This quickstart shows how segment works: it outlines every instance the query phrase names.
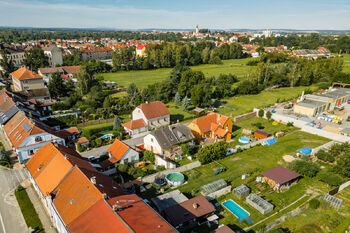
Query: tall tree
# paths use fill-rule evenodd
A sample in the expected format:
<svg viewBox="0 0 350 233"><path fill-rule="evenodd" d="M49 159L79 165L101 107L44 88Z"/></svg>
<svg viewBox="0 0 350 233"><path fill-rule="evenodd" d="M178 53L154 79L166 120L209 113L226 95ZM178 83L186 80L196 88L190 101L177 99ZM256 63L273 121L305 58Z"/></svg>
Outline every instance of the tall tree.
<svg viewBox="0 0 350 233"><path fill-rule="evenodd" d="M34 48L32 49L26 50L24 56L24 63L29 69L34 71L37 72L39 68L45 67L49 66L49 58L45 55L43 50L38 48Z"/></svg>
<svg viewBox="0 0 350 233"><path fill-rule="evenodd" d="M8 78L11 72L12 74L13 70L14 72L16 68L13 63L9 58L8 60L7 52L5 49L1 50L0 51L1 58L0 61L0 67L4 70L1 72L4 77Z"/></svg>
<svg viewBox="0 0 350 233"><path fill-rule="evenodd" d="M67 89L62 78L60 73L58 72L57 72L53 74L51 79L48 85L48 87L51 97L55 98L65 96L67 93Z"/></svg>
<svg viewBox="0 0 350 233"><path fill-rule="evenodd" d="M85 66L81 66L78 73L76 75L78 82L77 81L77 86L79 90L81 95L84 95L88 93L90 89L94 84L94 78L92 74L88 73L88 72Z"/></svg>

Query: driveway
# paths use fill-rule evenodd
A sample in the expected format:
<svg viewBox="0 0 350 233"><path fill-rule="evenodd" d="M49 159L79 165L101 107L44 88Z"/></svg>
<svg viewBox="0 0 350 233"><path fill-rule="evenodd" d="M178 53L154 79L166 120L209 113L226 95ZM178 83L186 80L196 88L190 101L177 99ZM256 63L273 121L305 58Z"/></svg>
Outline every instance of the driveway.
<svg viewBox="0 0 350 233"><path fill-rule="evenodd" d="M0 226L0 233L19 233L28 232L28 229L24 220L23 216L19 207L16 199L14 195L14 189L23 181L28 178L24 169L16 170L12 170L0 167Z"/></svg>

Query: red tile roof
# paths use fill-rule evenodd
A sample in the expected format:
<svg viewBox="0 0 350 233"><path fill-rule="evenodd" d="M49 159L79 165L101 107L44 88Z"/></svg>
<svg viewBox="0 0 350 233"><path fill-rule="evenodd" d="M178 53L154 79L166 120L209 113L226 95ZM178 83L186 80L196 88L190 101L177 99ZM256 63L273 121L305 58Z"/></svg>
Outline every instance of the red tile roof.
<svg viewBox="0 0 350 233"><path fill-rule="evenodd" d="M89 141L86 137L82 137L78 139L77 142L78 143L83 144L89 142Z"/></svg>
<svg viewBox="0 0 350 233"><path fill-rule="evenodd" d="M111 154L111 155L113 157L108 160L112 163L115 163L121 160L122 158L129 149L129 146L128 146L119 140L117 139L116 138L112 145L108 148L107 152Z"/></svg>
<svg viewBox="0 0 350 233"><path fill-rule="evenodd" d="M86 211L69 224L68 227L71 233L110 233L121 232L125 233L132 232L119 216L114 212L107 202L103 199L101 199L92 206Z"/></svg>
<svg viewBox="0 0 350 233"><path fill-rule="evenodd" d="M26 79L41 78L43 77L38 74L30 70L23 67L15 71L10 74L17 79L21 80Z"/></svg>
<svg viewBox="0 0 350 233"><path fill-rule="evenodd" d="M99 48L94 48L80 49L80 52L85 53L97 52L101 52L112 51L112 49L108 47L97 47Z"/></svg>
<svg viewBox="0 0 350 233"><path fill-rule="evenodd" d="M107 200L110 206L116 205L120 210L115 211L135 232L146 233L155 233L153 232L161 233L165 233L176 232L176 230L171 226L150 207L146 204L135 194L129 195L123 195Z"/></svg>
<svg viewBox="0 0 350 233"><path fill-rule="evenodd" d="M196 119L191 122L191 124L197 125L201 132L204 133L217 130L219 126L222 127L229 119L229 117L217 113L211 112L206 116L199 118Z"/></svg>
<svg viewBox="0 0 350 233"><path fill-rule="evenodd" d="M153 102L145 103L138 106L137 108L141 109L146 118L146 119L150 119L165 116L170 114L165 104L160 101L155 101Z"/></svg>
<svg viewBox="0 0 350 233"><path fill-rule="evenodd" d="M235 231L234 231L226 225L222 226L210 232L211 233L235 233Z"/></svg>
<svg viewBox="0 0 350 233"><path fill-rule="evenodd" d="M263 176L275 181L276 182L281 185L285 183L295 179L301 176L301 175L287 168L281 167L279 166L263 173L262 172L262 176Z"/></svg>
<svg viewBox="0 0 350 233"><path fill-rule="evenodd" d="M147 44L138 44L136 48L137 50L141 50L145 48L147 48Z"/></svg>
<svg viewBox="0 0 350 233"><path fill-rule="evenodd" d="M131 130L138 129L142 128L146 126L146 124L143 119L137 119L139 120L134 120L127 122L123 124L124 127Z"/></svg>

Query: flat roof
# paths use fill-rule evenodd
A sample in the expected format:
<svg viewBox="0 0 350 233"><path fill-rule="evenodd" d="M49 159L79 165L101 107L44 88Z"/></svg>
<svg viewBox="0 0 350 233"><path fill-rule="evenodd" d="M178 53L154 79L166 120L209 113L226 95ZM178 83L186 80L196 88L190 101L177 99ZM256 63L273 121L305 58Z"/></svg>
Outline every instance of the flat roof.
<svg viewBox="0 0 350 233"><path fill-rule="evenodd" d="M322 95L333 99L343 98L341 97L343 97L350 94L350 88L339 88L341 89L336 89L328 92Z"/></svg>
<svg viewBox="0 0 350 233"><path fill-rule="evenodd" d="M321 94L315 94L317 95L311 94L307 94L306 96L305 94L305 99L319 101L323 102L327 102L333 100L333 98L330 98L325 96Z"/></svg>
<svg viewBox="0 0 350 233"><path fill-rule="evenodd" d="M188 198L178 190L174 190L174 191L161 195L151 199L152 201L156 206L159 211L160 212L164 211L163 210L175 205L176 205L188 200Z"/></svg>
<svg viewBox="0 0 350 233"><path fill-rule="evenodd" d="M324 105L326 103L324 102L318 101L305 99L305 100L302 101L295 104L297 105L309 108L313 108Z"/></svg>

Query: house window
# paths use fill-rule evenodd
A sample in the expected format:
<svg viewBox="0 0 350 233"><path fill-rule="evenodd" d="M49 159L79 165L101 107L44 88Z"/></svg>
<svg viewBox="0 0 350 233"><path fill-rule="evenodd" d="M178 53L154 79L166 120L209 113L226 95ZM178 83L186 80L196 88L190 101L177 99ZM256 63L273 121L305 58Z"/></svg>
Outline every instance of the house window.
<svg viewBox="0 0 350 233"><path fill-rule="evenodd" d="M32 151L31 149L29 152L30 155L33 155L34 153L33 149Z"/></svg>
<svg viewBox="0 0 350 233"><path fill-rule="evenodd" d="M151 138L151 142L153 142L153 138Z"/></svg>
<svg viewBox="0 0 350 233"><path fill-rule="evenodd" d="M37 136L36 138L35 136L35 142L41 142L42 141L42 137L41 136Z"/></svg>

